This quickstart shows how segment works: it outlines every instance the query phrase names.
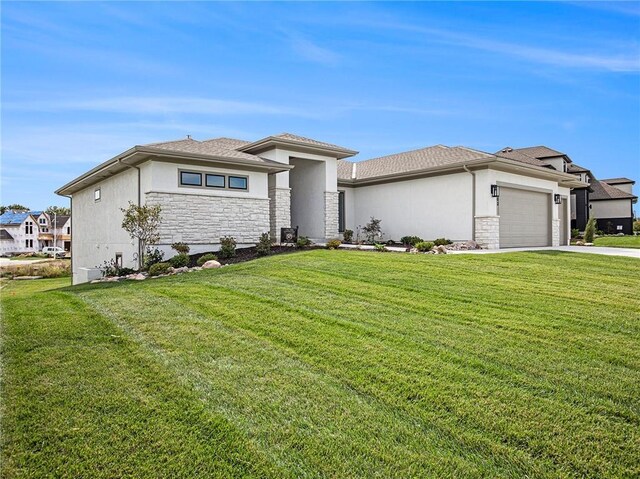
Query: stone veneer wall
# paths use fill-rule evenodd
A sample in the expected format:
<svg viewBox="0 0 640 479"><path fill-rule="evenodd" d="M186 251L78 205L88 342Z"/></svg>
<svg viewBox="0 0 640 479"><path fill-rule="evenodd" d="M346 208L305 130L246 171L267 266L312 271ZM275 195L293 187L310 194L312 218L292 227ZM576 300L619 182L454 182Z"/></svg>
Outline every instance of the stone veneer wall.
<svg viewBox="0 0 640 479"><path fill-rule="evenodd" d="M256 243L262 233L269 231L269 200L258 198L227 197L193 194L184 194L151 192L146 194L146 204L158 204L162 207L160 231L160 244L169 244L180 241L190 244L213 244L218 243L221 236L229 235L234 237L238 244L245 244Z"/></svg>
<svg viewBox="0 0 640 479"><path fill-rule="evenodd" d="M475 216L475 240L482 248L491 249L499 249L499 216Z"/></svg>
<svg viewBox="0 0 640 479"><path fill-rule="evenodd" d="M560 244L560 219L552 219L552 246L559 246Z"/></svg>
<svg viewBox="0 0 640 479"><path fill-rule="evenodd" d="M328 239L338 238L339 234L339 193L335 192L325 191L324 195L325 207L324 215L325 221L325 238Z"/></svg>
<svg viewBox="0 0 640 479"><path fill-rule="evenodd" d="M270 224L270 228L269 229L272 240L278 243L280 242L280 236L281 228L291 228L291 195L290 188L282 188L270 187L268 193L270 202L269 206Z"/></svg>

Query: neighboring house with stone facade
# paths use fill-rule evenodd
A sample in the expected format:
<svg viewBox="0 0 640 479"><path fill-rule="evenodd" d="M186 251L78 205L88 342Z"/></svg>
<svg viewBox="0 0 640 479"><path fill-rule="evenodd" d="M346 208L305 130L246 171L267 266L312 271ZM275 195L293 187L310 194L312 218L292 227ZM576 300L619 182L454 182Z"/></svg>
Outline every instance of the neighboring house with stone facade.
<svg viewBox="0 0 640 479"><path fill-rule="evenodd" d="M138 246L121 227L123 209L129 204L158 204L163 208L159 247L169 256L171 242L188 242L193 253L218 250L220 236L234 236L239 246L254 245L262 233L269 232L275 241L279 241L282 228L299 227L299 234L320 242L337 237L346 229L357 230L368 222L371 216L381 219L385 238L398 240L403 235L418 235L428 239L446 237L456 240L474 239L484 247L535 246L566 244L569 238L569 188L585 186L574 175L516 159L462 147L435 146L360 162L346 160L358 153L343 147L286 133L251 142L224 138L201 141L187 139L134 147L105 162L59 189L56 193L71 198L74 226L72 263L74 283L89 280L89 270L105 261L116 260L129 267L136 267L139 256Z"/></svg>

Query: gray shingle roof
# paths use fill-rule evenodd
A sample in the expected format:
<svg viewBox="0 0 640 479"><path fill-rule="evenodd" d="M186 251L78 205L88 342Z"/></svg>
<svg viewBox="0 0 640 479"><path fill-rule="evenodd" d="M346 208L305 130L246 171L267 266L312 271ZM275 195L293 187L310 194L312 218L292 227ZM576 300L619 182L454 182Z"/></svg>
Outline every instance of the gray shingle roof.
<svg viewBox="0 0 640 479"><path fill-rule="evenodd" d="M552 166L535 157L525 153L520 149L514 149L510 147L506 147L496 153L496 157L497 156L521 162L523 163L541 167L549 168Z"/></svg>
<svg viewBox="0 0 640 479"><path fill-rule="evenodd" d="M157 148L169 151L200 154L213 156L223 158L239 159L252 161L264 164L272 164L273 162L251 154L239 151L236 149L249 143L242 140L238 140L227 138L219 138L203 141L199 141L189 138L187 139L157 143L148 144L143 146Z"/></svg>
<svg viewBox="0 0 640 479"><path fill-rule="evenodd" d="M599 181L601 181L610 185L623 184L627 184L632 183L630 184L635 184L635 181L625 177L619 177L617 178L603 179Z"/></svg>
<svg viewBox="0 0 640 479"><path fill-rule="evenodd" d="M635 195L628 193L606 183L602 181L594 180L590 184L592 191L589 195L589 201L595 200L628 199L638 198Z"/></svg>
<svg viewBox="0 0 640 479"><path fill-rule="evenodd" d="M542 159L550 157L562 156L566 156L566 154L542 145L538 146L521 148L515 149L527 155L538 159Z"/></svg>
<svg viewBox="0 0 640 479"><path fill-rule="evenodd" d="M423 148L358 162L342 160L338 162L338 178L352 180L352 166L355 162L356 176L357 180L369 179L391 175L415 172L438 167L460 165L473 160L496 158L495 156L487 153L463 147L449 147L440 145Z"/></svg>
<svg viewBox="0 0 640 479"><path fill-rule="evenodd" d="M285 140L294 141L300 143L304 143L315 146L342 150L346 148L334 144L323 142L293 134L285 132L280 134L272 136L273 138L277 138Z"/></svg>
<svg viewBox="0 0 640 479"><path fill-rule="evenodd" d="M570 173L576 173L589 172L591 171L574 163L572 163L567 165L567 172Z"/></svg>

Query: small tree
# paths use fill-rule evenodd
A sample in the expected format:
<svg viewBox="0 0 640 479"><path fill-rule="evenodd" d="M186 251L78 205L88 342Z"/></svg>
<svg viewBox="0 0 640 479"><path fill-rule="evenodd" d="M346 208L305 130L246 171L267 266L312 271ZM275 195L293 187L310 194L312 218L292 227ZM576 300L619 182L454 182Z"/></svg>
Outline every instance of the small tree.
<svg viewBox="0 0 640 479"><path fill-rule="evenodd" d="M584 239L585 243L593 243L594 237L596 230L596 218L592 216L591 216L588 221L585 228Z"/></svg>
<svg viewBox="0 0 640 479"><path fill-rule="evenodd" d="M368 243L376 243L376 238L382 238L382 234L380 225L382 220L371 217L370 222L365 225L362 229L365 235L366 239Z"/></svg>
<svg viewBox="0 0 640 479"><path fill-rule="evenodd" d="M70 208L66 207L54 206L49 206L45 211L45 213L51 216L55 215L59 215L66 216L71 214L71 212Z"/></svg>
<svg viewBox="0 0 640 479"><path fill-rule="evenodd" d="M160 205L150 205L138 206L129 201L129 207L120 209L124 215L122 227L134 239L138 239L139 243L140 266L144 265L144 256L147 246L155 244L159 241L159 234L158 230L161 220L161 209Z"/></svg>

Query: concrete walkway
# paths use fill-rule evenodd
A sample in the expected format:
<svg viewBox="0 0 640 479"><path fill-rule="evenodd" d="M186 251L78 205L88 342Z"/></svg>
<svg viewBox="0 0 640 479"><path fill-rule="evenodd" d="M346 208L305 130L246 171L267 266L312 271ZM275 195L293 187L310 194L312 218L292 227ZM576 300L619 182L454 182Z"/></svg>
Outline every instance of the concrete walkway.
<svg viewBox="0 0 640 479"><path fill-rule="evenodd" d="M447 251L448 254L484 254L507 253L516 252L539 251L560 251L582 253L595 254L611 256L616 256L631 257L640 259L640 249L604 247L584 246L560 246L556 247L540 247L518 248L507 248L496 250L487 250Z"/></svg>

